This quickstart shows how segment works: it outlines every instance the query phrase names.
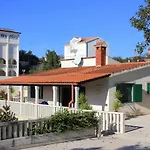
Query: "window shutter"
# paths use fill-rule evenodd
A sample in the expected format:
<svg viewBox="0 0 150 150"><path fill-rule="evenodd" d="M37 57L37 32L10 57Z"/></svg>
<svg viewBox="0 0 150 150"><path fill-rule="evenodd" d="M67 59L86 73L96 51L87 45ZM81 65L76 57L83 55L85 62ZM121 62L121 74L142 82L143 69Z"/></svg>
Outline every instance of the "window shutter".
<svg viewBox="0 0 150 150"><path fill-rule="evenodd" d="M148 83L147 86L147 94L150 94L150 83Z"/></svg>
<svg viewBox="0 0 150 150"><path fill-rule="evenodd" d="M142 102L142 84L135 84L133 87L133 101L136 102Z"/></svg>

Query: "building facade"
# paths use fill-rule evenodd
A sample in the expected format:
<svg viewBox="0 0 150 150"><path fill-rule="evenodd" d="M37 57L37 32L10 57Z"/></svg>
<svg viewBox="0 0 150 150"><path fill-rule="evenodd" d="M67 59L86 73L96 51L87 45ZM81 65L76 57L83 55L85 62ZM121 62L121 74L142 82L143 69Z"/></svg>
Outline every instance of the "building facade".
<svg viewBox="0 0 150 150"><path fill-rule="evenodd" d="M11 77L19 76L19 48L20 34L22 33L7 29L1 29L0 27L0 79L3 79Z"/></svg>

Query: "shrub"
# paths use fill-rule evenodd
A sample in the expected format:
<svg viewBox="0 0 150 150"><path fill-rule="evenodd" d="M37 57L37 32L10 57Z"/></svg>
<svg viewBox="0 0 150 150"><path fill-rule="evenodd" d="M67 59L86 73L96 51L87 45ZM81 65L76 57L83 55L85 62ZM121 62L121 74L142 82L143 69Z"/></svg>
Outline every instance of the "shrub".
<svg viewBox="0 0 150 150"><path fill-rule="evenodd" d="M87 97L82 93L81 93L78 98L79 108L83 110L92 110L92 106L89 105L87 101Z"/></svg>
<svg viewBox="0 0 150 150"><path fill-rule="evenodd" d="M6 91L4 89L0 91L0 97L2 100L6 99Z"/></svg>
<svg viewBox="0 0 150 150"><path fill-rule="evenodd" d="M86 128L95 127L96 127L98 122L96 116L95 117L95 112L83 112L71 113L67 110L63 111L65 112L61 112L61 111L56 113L55 115L51 117L50 121L52 132L56 132L56 133L68 131L73 130L78 130Z"/></svg>
<svg viewBox="0 0 150 150"><path fill-rule="evenodd" d="M123 105L120 100L123 96L120 91L116 91L115 94L115 101L114 101L112 106L114 111L118 112L119 108L123 106Z"/></svg>
<svg viewBox="0 0 150 150"><path fill-rule="evenodd" d="M10 108L11 107L7 105L2 107L4 108L2 109L0 109L0 122L6 122L13 121L17 121L18 119L15 115L15 113L11 112Z"/></svg>

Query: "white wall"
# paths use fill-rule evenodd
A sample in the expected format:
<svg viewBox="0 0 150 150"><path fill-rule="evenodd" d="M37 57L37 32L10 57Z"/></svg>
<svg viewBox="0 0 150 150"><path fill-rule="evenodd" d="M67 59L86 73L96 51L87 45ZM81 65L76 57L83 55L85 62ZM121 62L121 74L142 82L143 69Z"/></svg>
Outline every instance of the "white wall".
<svg viewBox="0 0 150 150"><path fill-rule="evenodd" d="M86 84L82 84L85 86L86 90L86 95L88 99L88 104L92 105L93 107L93 109L98 110L103 110L107 111L108 109L109 94L108 94L109 78L105 78L101 79L85 83Z"/></svg>
<svg viewBox="0 0 150 150"><path fill-rule="evenodd" d="M78 44L74 44L74 49L77 49L77 53L82 57L86 57L86 43L76 43ZM70 59L74 58L74 53L71 53L70 50L70 45L65 45L64 48L64 59Z"/></svg>
<svg viewBox="0 0 150 150"><path fill-rule="evenodd" d="M132 102L129 106L129 104L125 104L127 105L122 109L125 111L131 111L132 106L136 106L136 108L141 110L143 112L150 112L150 95L148 94L147 93L147 82L150 82L150 67L146 67L148 68L139 69L135 71L126 72L126 73L110 77L109 88L110 88L109 92L110 104L109 109L112 110L112 104L114 100L114 93L116 92L116 88L115 85L119 83L123 83L127 82L131 83L142 84L143 94L143 102L133 103Z"/></svg>
<svg viewBox="0 0 150 150"><path fill-rule="evenodd" d="M117 61L108 56L106 56L106 65L111 64L116 64L121 63Z"/></svg>
<svg viewBox="0 0 150 150"><path fill-rule="evenodd" d="M16 76L20 75L19 74L19 35L18 33L13 33L0 31L0 58L4 58L6 61L6 65L2 67L3 66L0 66L0 70L4 70L6 72L6 76L8 76L9 69L10 70L14 70L16 72ZM12 58L16 60L17 61L17 65L10 66L8 65L8 61L11 57ZM3 34L7 36L6 38L1 37L1 34ZM17 36L18 38L18 39L12 38L13 36Z"/></svg>
<svg viewBox="0 0 150 150"><path fill-rule="evenodd" d="M86 66L95 66L96 64L96 58L82 58L82 60L80 64L79 65L75 65L73 62L73 58L72 60L65 60L61 61L61 68L66 68L75 67L79 67L83 66L81 67ZM106 56L106 65L111 64L116 64L121 63L113 59L108 56Z"/></svg>
<svg viewBox="0 0 150 150"><path fill-rule="evenodd" d="M83 66L81 67L86 66L95 66L95 61L96 63L95 58L84 58L80 61L82 62L78 65L77 65L73 63L73 59L71 60L65 60L61 61L61 68L67 68L74 67L78 67L81 66L79 67Z"/></svg>

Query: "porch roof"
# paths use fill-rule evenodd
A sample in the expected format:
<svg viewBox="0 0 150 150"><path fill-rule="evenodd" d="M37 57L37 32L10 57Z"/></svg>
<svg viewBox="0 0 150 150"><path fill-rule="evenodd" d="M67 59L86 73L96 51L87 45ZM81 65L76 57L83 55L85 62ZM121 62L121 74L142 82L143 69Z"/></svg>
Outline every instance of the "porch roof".
<svg viewBox="0 0 150 150"><path fill-rule="evenodd" d="M126 70L130 70L136 68L147 65L150 66L150 63L146 62L134 62L130 63L125 63L110 65L101 66L83 67L65 68L57 68L59 69L50 70L38 73L31 75L21 76L13 78L6 79L4 80L0 80L0 85L37 85L35 84L42 85L51 85L60 84L58 85L65 84L80 84L80 83L89 81L104 77L108 77L109 76L113 73L116 73L121 72Z"/></svg>

